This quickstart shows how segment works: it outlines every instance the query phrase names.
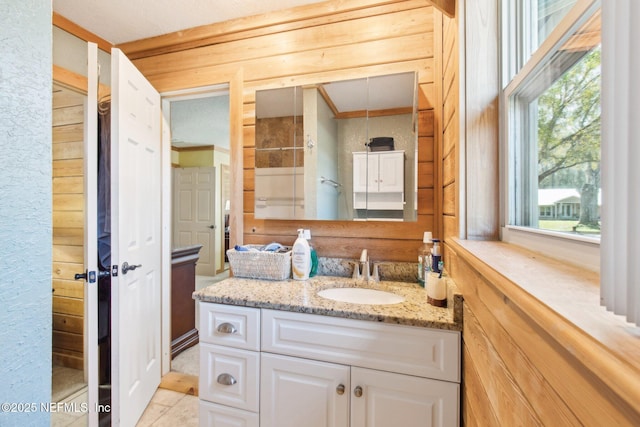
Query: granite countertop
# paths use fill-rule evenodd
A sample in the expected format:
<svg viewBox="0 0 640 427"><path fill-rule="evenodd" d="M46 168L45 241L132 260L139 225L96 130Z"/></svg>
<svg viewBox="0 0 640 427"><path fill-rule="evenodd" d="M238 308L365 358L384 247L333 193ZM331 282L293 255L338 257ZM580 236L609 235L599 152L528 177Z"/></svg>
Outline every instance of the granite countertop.
<svg viewBox="0 0 640 427"><path fill-rule="evenodd" d="M264 308L380 322L458 331L462 331L462 296L452 281L448 279L448 295L446 308L435 307L427 303L427 295L425 289L416 284L392 281L366 282L361 279L327 276L317 276L304 281L287 280L279 281L248 279L233 277L211 285L193 293L193 298L200 301L240 306ZM403 296L405 300L401 303L385 305L376 305L358 304L335 301L318 296L316 292L333 287L360 287L386 291Z"/></svg>

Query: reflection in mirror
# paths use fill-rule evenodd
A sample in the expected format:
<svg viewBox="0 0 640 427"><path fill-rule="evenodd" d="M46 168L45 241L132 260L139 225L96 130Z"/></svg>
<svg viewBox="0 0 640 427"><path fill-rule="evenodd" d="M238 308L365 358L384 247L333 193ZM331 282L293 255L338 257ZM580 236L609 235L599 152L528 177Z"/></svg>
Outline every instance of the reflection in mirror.
<svg viewBox="0 0 640 427"><path fill-rule="evenodd" d="M255 206L256 218L288 218L304 218L304 165L305 158L302 145L303 136L302 103L302 90L298 87L286 88L256 92Z"/></svg>
<svg viewBox="0 0 640 427"><path fill-rule="evenodd" d="M405 73L256 92L255 217L263 219L371 220L415 221L417 217L417 73Z"/></svg>

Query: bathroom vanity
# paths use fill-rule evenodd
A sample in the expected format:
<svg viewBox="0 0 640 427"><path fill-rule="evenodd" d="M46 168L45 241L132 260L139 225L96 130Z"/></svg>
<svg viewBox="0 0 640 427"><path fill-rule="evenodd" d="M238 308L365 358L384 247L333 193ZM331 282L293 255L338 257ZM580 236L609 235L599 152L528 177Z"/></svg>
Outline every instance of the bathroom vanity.
<svg viewBox="0 0 640 427"><path fill-rule="evenodd" d="M267 281L231 278L194 293L200 305L200 425L281 427L294 426L459 426L460 366L462 297L450 290L448 309L428 306L425 290L416 285L398 282L374 282L332 277L316 277L304 282L292 281ZM382 303L358 304L333 300L318 295L320 291L337 288L376 290L383 298ZM392 304L384 304L384 293L399 296L403 301Z"/></svg>

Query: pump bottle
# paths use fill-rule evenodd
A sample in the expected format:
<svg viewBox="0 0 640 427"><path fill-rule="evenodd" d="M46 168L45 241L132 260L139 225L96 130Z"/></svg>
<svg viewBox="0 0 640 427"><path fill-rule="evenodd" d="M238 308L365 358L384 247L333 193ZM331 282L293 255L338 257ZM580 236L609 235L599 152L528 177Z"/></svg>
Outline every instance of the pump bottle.
<svg viewBox="0 0 640 427"><path fill-rule="evenodd" d="M441 262L441 250L439 245L440 239L433 239L433 247L431 250L431 265L432 271L436 273L440 273L441 271L440 260Z"/></svg>
<svg viewBox="0 0 640 427"><path fill-rule="evenodd" d="M421 286L424 286L425 281L427 272L430 271L431 265L430 261L431 257L431 248L433 247L432 238L432 233L427 231L428 232L424 232L423 239L423 244L418 250L418 269L417 273L418 281Z"/></svg>
<svg viewBox="0 0 640 427"><path fill-rule="evenodd" d="M309 276L311 259L310 248L308 243L304 236L304 229L298 229L298 236L292 248L292 275L294 280L307 280Z"/></svg>

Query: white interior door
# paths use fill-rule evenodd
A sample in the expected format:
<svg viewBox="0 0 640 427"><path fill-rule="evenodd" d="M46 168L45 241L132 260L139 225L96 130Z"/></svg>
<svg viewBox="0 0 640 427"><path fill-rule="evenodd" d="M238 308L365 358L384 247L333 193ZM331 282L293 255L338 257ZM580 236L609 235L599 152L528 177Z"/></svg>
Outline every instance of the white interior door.
<svg viewBox="0 0 640 427"><path fill-rule="evenodd" d="M117 268L117 275L112 275L112 421L114 425L129 426L135 425L155 392L161 377L161 251L162 247L161 222L161 163L162 159L161 140L161 102L159 94L119 49L112 49L111 60L112 97L111 138L111 197L112 265Z"/></svg>
<svg viewBox="0 0 640 427"><path fill-rule="evenodd" d="M173 248L202 244L196 268L196 275L212 276L216 275L215 250L215 171L215 167L193 167L189 168L175 168L173 176L173 216L174 220L173 233Z"/></svg>
<svg viewBox="0 0 640 427"><path fill-rule="evenodd" d="M98 60L97 45L93 43L88 43L88 88L85 108L84 145L84 183L85 205L85 231L84 252L85 268L88 273L84 290L85 302L85 364L87 374L86 378L88 386L87 397L88 409L88 426L98 426L98 415L96 411L99 398L99 366L98 343L98 294L97 290L98 252L98 237L97 224L98 210L97 206L98 146L98 110Z"/></svg>

